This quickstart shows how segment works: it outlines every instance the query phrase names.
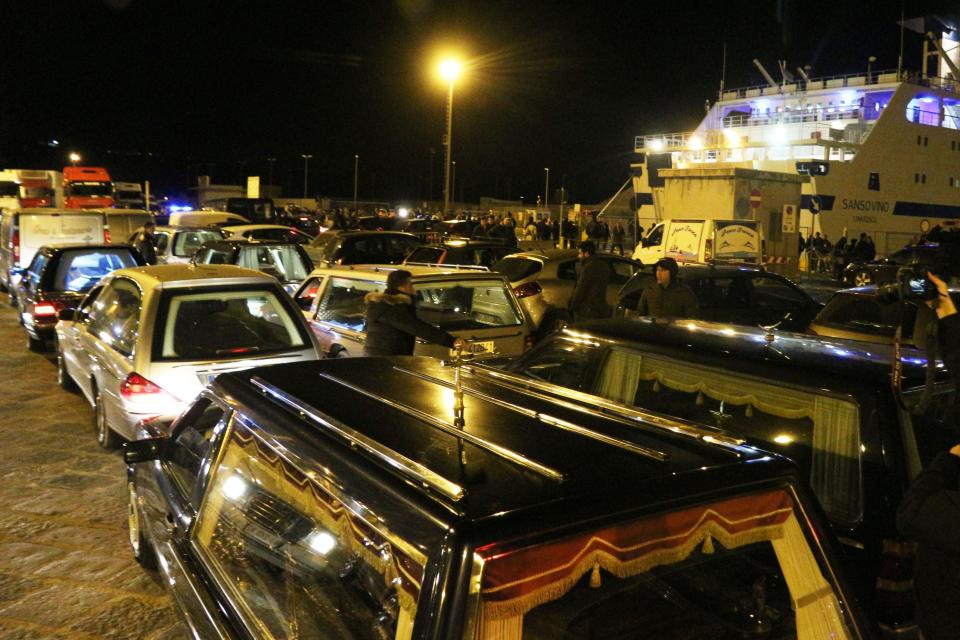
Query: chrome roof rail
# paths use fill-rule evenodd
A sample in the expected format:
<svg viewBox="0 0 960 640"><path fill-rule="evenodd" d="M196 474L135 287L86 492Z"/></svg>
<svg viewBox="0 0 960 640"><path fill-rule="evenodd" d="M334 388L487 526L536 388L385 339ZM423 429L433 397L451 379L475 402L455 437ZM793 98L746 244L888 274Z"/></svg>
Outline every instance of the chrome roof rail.
<svg viewBox="0 0 960 640"><path fill-rule="evenodd" d="M494 397L474 389L463 388L463 393L526 416L551 426L594 440L661 462L666 462L670 458L666 453L625 440L604 434L553 416L535 411ZM635 423L604 414L576 404L559 401L553 397L547 397L540 394L530 394L539 399L543 399L586 414L613 420L635 427ZM433 383L452 388L454 384L438 378L399 367L393 367L398 371ZM464 366L464 369L469 371L470 367Z"/></svg>
<svg viewBox="0 0 960 640"><path fill-rule="evenodd" d="M322 428L345 441L351 447L361 449L399 473L416 482L423 488L434 491L454 501L461 501L466 494L464 488L450 481L421 464L360 433L336 419L280 389L258 376L253 376L250 382L264 394L297 413L300 418Z"/></svg>
<svg viewBox="0 0 960 640"><path fill-rule="evenodd" d="M745 440L720 431L652 413L611 401L602 397L531 379L515 374L474 364L463 366L467 373L513 390L521 390L531 394L534 389L543 392L540 397L580 411L600 414L634 426L654 427L710 443L734 449L747 444ZM563 398L569 398L591 405L591 407L569 402Z"/></svg>
<svg viewBox="0 0 960 640"><path fill-rule="evenodd" d="M461 439L537 474L557 482L563 482L566 478L565 474L528 458L521 454L498 444L470 433L448 422L443 421L429 414L409 406L398 403L329 374L321 372L320 377L336 383L412 417L448 434Z"/></svg>

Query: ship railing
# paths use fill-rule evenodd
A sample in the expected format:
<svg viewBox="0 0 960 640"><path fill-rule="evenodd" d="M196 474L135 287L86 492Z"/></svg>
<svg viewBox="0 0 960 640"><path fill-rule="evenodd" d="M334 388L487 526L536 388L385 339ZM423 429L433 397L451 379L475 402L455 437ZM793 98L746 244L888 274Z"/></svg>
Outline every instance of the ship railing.
<svg viewBox="0 0 960 640"><path fill-rule="evenodd" d="M755 146L780 145L784 146L809 145L811 140L837 141L856 144L861 142L865 134L858 128L852 128L846 125L861 123L866 131L867 124L855 118L836 118L842 129L823 122L809 122L798 115L795 119L778 118L753 119L741 127L679 133L635 136L635 153L657 153L679 151L696 151L724 148L734 149Z"/></svg>
<svg viewBox="0 0 960 640"><path fill-rule="evenodd" d="M801 78L772 87L768 85L754 85L721 92L720 99L724 101L765 96L773 96L822 89L854 88L873 85L882 85L903 82L934 88L949 92L956 92L960 89L956 80L950 78L934 76L922 77L919 73L912 71L898 71L894 69L872 71L868 74L856 74L838 75L814 78L807 82Z"/></svg>

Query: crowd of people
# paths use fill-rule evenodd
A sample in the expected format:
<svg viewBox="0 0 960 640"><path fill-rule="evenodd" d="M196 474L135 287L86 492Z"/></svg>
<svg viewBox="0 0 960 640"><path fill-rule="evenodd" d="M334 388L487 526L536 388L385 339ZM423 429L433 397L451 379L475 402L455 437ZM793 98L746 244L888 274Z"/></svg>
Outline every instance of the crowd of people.
<svg viewBox="0 0 960 640"><path fill-rule="evenodd" d="M801 235L799 241L799 253L806 256L808 265L808 271L818 273L825 273L832 274L835 279L841 279L845 267L852 262L868 262L876 258L876 249L872 237L865 233L861 233L858 238L848 239L845 234L834 244L825 233L815 232L804 239Z"/></svg>

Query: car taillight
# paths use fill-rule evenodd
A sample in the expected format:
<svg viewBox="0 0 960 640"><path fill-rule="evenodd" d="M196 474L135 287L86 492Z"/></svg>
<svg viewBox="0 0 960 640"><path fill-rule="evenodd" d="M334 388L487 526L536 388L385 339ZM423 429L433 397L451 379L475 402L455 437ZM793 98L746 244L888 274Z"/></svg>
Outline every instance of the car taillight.
<svg viewBox="0 0 960 640"><path fill-rule="evenodd" d="M704 261L706 262L712 260L713 256L713 240L709 238L705 240L704 253Z"/></svg>
<svg viewBox="0 0 960 640"><path fill-rule="evenodd" d="M21 254L20 247L20 243L19 230L14 230L12 236L11 242L13 250L13 255L15 263L19 264Z"/></svg>
<svg viewBox="0 0 960 640"><path fill-rule="evenodd" d="M126 399L134 399L149 396L158 398L162 395L167 395L163 389L136 372L131 372L124 380L121 384L120 389L121 396Z"/></svg>
<svg viewBox="0 0 960 640"><path fill-rule="evenodd" d="M536 282L529 282L516 286L514 289L515 296L519 299L539 294L542 292L542 287Z"/></svg>
<svg viewBox="0 0 960 640"><path fill-rule="evenodd" d="M913 565L917 547L915 543L904 542L899 540L885 539L882 544L880 563L875 589L876 609L880 626L888 629L895 630L915 624L913 588Z"/></svg>
<svg viewBox="0 0 960 640"><path fill-rule="evenodd" d="M35 304L33 308L33 315L35 316L44 317L55 316L59 310L64 305L53 302L41 302Z"/></svg>

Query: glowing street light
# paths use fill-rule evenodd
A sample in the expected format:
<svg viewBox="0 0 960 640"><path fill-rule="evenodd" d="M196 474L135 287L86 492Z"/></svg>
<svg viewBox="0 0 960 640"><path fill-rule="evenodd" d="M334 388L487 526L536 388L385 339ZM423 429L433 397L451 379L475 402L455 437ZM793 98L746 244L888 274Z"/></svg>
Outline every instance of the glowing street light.
<svg viewBox="0 0 960 640"><path fill-rule="evenodd" d="M308 164L309 160L313 157L312 154L300 154L304 161L304 177L303 198L306 199L308 190Z"/></svg>
<svg viewBox="0 0 960 640"><path fill-rule="evenodd" d="M79 153L75 152L71 152L69 155L69 159L71 163L72 166L76 166L78 162L82 159Z"/></svg>
<svg viewBox="0 0 960 640"><path fill-rule="evenodd" d="M446 131L444 139L445 153L444 198L444 213L449 210L451 194L451 159L452 137L453 92L455 82L461 71L462 66L459 61L452 59L445 59L440 64L439 69L440 77L448 83L448 91L446 117Z"/></svg>

